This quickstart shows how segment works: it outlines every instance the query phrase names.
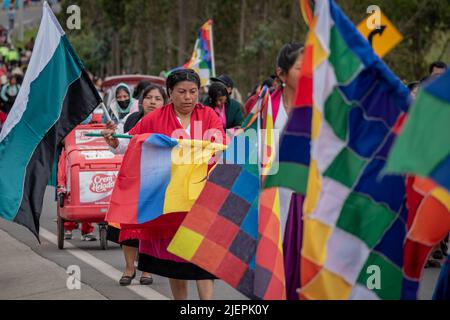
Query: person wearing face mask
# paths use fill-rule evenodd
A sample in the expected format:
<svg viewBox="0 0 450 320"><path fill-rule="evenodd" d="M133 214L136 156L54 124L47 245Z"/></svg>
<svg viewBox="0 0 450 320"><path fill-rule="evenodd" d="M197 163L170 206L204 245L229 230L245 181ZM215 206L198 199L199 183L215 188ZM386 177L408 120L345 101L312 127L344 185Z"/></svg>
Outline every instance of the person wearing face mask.
<svg viewBox="0 0 450 320"><path fill-rule="evenodd" d="M121 83L117 85L115 92L115 98L109 106L108 111L112 121L118 126L118 132L123 134L123 126L125 122L125 118L130 114L131 108L133 104L133 100L132 93L128 85Z"/></svg>

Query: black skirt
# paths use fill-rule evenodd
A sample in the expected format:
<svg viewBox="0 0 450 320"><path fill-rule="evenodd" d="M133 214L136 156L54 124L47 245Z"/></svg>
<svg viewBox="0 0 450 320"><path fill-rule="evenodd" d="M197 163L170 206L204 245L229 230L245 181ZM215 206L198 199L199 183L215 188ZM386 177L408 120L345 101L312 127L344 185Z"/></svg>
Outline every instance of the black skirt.
<svg viewBox="0 0 450 320"><path fill-rule="evenodd" d="M119 242L120 231L121 230L112 226L108 225L107 234L107 240L122 245L135 248L139 248L139 240L137 239L133 239L122 241L124 242Z"/></svg>
<svg viewBox="0 0 450 320"><path fill-rule="evenodd" d="M153 257L145 254L139 253L138 270L145 272L147 272L165 277L173 279L184 280L211 280L218 279L213 275L199 267L193 264L189 263L182 263L168 260L164 260Z"/></svg>

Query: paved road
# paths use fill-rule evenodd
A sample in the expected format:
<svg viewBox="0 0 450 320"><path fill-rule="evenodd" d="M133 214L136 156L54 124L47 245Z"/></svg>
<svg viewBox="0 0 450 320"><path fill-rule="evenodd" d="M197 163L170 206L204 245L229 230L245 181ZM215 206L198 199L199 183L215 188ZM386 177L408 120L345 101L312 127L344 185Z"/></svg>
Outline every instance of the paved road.
<svg viewBox="0 0 450 320"><path fill-rule="evenodd" d="M24 8L23 14L24 28L26 29L32 27L38 27L39 25L42 14L42 5L43 1L41 2L32 3L29 7ZM8 20L7 12L1 5L0 10L0 23L4 28L8 28L9 23ZM60 4L56 4L52 6L53 9L57 14L60 10ZM18 11L16 11L16 15L15 32L17 32L19 26L18 23Z"/></svg>
<svg viewBox="0 0 450 320"><path fill-rule="evenodd" d="M54 188L48 187L45 194L43 212L41 219L41 244L40 246L30 232L19 226L0 219L0 228L19 241L23 242L39 255L66 269L73 264L81 267L81 281L85 283L109 299L162 299L171 297L170 289L167 278L154 276L155 281L153 285L146 287L140 286L136 281L134 285L124 288L117 284L123 270L124 264L122 252L119 246L109 242L109 249L105 251L101 250L98 242L84 242L80 240L80 234L78 230L74 232L75 239L71 241L66 241L66 249L58 250L56 243L56 224L54 220L56 216L56 202L54 202ZM245 297L222 281L216 281L215 299L226 300L245 300ZM189 298L198 299L195 283L191 280L189 290Z"/></svg>
<svg viewBox="0 0 450 320"><path fill-rule="evenodd" d="M19 226L0 219L0 228L8 233L14 238L23 243L36 253L65 269L72 265L78 265L81 270L81 281L89 286L108 299L163 299L171 297L170 290L167 279L155 276L155 282L152 286L146 287L141 286L136 282L130 287L120 287L117 282L120 277L124 264L121 250L119 246L109 242L109 250L105 251L100 250L99 242L81 242L79 231L74 231L75 239L66 243L66 249L58 250L56 246L56 224L54 220L56 215L56 204L54 200L54 188L48 187L45 194L43 214L41 218L41 244L40 246L30 232ZM426 269L420 292L420 299L431 299L434 287L440 269ZM216 282L215 299L226 300L245 300L246 298L229 286L221 281ZM198 299L195 284L191 280L189 290L189 296L193 299Z"/></svg>

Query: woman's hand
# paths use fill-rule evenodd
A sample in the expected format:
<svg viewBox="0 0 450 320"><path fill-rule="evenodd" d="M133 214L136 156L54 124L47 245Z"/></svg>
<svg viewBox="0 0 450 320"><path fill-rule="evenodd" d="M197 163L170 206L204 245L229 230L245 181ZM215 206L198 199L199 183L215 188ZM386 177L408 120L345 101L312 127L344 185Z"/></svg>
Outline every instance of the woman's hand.
<svg viewBox="0 0 450 320"><path fill-rule="evenodd" d="M112 121L110 119L106 125L107 129L111 130L116 131L118 127L117 124L116 124Z"/></svg>
<svg viewBox="0 0 450 320"><path fill-rule="evenodd" d="M108 145L115 149L119 146L119 141L118 139L113 137L113 134L115 134L117 127L118 126L111 121L110 120L107 124L107 129L103 130L102 133L103 136L105 140Z"/></svg>

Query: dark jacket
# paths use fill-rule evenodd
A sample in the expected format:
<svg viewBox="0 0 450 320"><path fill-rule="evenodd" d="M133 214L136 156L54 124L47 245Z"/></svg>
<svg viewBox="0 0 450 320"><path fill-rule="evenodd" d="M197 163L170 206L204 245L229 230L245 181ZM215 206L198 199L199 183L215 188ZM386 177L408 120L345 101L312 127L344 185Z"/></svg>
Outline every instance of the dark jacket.
<svg viewBox="0 0 450 320"><path fill-rule="evenodd" d="M244 115L242 111L242 107L239 102L231 98L227 101L227 102L225 106L225 113L227 121L226 122L226 128L224 129L230 129L241 126L244 120ZM210 106L209 98L207 97L206 97L203 102L204 105L212 108L214 108Z"/></svg>
<svg viewBox="0 0 450 320"><path fill-rule="evenodd" d="M124 127L124 133L127 133L143 118L143 113L139 111L134 113L129 115L129 116L125 122Z"/></svg>

